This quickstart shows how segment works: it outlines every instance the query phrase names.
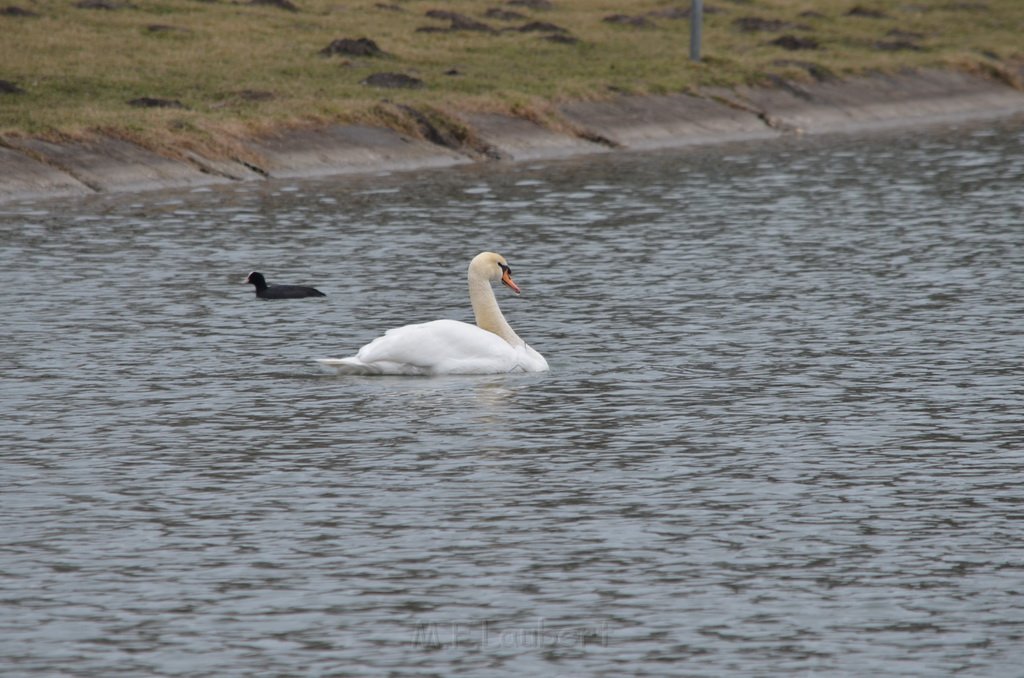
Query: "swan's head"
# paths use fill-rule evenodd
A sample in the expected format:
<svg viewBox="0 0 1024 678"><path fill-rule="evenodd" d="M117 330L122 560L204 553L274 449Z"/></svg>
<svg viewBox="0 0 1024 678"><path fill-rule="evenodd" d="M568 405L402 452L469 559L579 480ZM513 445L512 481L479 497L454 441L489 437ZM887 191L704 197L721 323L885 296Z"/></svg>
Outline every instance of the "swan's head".
<svg viewBox="0 0 1024 678"><path fill-rule="evenodd" d="M471 277L480 277L491 282L500 282L508 287L516 294L520 294L521 290L512 278L511 270L506 259L499 254L491 252L484 252L474 257L470 264L469 271Z"/></svg>

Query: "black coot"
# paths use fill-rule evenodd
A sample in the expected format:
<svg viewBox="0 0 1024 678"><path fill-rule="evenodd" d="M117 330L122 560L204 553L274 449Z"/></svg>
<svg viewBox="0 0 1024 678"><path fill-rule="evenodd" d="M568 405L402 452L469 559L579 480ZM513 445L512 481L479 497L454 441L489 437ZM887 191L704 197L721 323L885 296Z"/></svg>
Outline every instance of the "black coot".
<svg viewBox="0 0 1024 678"><path fill-rule="evenodd" d="M310 297L323 297L327 295L312 287L296 285L268 285L262 273L253 271L249 274L243 283L255 285L256 296L264 300L277 299L292 299Z"/></svg>

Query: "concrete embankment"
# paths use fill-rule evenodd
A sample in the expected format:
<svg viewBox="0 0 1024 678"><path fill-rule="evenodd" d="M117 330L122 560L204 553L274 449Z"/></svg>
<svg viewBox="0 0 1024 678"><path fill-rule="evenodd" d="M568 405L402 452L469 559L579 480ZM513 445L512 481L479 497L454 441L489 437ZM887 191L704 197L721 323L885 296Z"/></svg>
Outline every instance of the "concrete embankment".
<svg viewBox="0 0 1024 678"><path fill-rule="evenodd" d="M310 130L288 130L276 135L244 141L246 160L209 158L183 151L169 158L115 137L65 144L15 137L0 138L0 200L82 195L91 193L191 187L239 181L439 167L476 162L533 160L628 149L656 149L803 133L808 134L919 125L1024 114L1024 93L1002 82L967 73L932 70L806 83L781 82L770 88L705 89L697 94L618 98L610 101L566 103L557 110L563 124L557 132L527 120L492 114L465 114L463 121L472 132L472 145L451 144L428 133L417 139L389 129L360 126L334 126Z"/></svg>

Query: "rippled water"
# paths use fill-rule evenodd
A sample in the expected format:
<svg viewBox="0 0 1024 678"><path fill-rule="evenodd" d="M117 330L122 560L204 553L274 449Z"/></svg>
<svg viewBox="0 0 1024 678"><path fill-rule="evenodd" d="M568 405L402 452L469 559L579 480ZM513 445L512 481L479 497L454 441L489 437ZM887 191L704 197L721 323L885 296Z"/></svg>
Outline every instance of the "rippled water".
<svg viewBox="0 0 1024 678"><path fill-rule="evenodd" d="M0 654L12 675L784 675L788 674L1011 675L1024 661L1024 495L1024 126L1019 122L860 138L797 139L657 155L615 155L562 162L24 205L0 206L3 310L0 495ZM507 255L525 295L498 294L511 323L552 365L548 374L441 378L345 378L319 373L313 358L346 356L390 326L442 317L471 320L463 275L470 256L487 248ZM239 281L253 268L274 281L317 285L328 298L262 303Z"/></svg>

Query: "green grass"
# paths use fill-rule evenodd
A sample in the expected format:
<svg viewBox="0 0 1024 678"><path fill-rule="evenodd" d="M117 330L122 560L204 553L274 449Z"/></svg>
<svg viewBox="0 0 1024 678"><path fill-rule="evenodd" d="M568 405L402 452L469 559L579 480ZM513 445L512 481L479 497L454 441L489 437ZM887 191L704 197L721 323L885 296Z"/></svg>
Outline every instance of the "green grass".
<svg viewBox="0 0 1024 678"><path fill-rule="evenodd" d="M535 10L503 4L504 0L294 0L300 11L221 0L131 0L131 6L115 10L75 8L70 0L5 0L39 15L35 17L0 16L0 78L18 85L25 93L0 95L0 133L71 139L99 132L130 138L155 148L190 147L215 153L231 146L231 140L283 126L357 121L401 125L382 99L448 114L463 110L512 111L557 123L551 104L572 99L596 99L619 93L643 94L688 91L701 86L758 83L770 75L809 79L807 63L839 75L927 66L976 69L1017 84L1015 66L1024 61L1024 3L1020 0L919 0L903 2L872 0L721 0L706 2L703 63L689 61L689 21L651 16L652 29L610 24L601 19L612 14L641 15L690 5L689 0L554 0L554 10ZM524 24L483 18L491 7L521 12L528 20L558 24L579 40L575 45L550 42L537 33L417 32L418 27L448 25L424 15L430 9L453 11L502 29ZM323 57L318 52L336 38L373 38L388 58ZM420 90L377 89L360 84L369 74L381 71L401 72L424 80ZM742 32L734 23L741 16L788 22L792 26L773 32ZM769 42L783 33L818 40L820 49L788 51ZM142 96L180 101L184 109L131 107L127 102ZM881 50L876 43L895 40L890 31L903 31L919 49ZM883 18L847 15L853 7L883 11ZM150 30L155 23L171 30ZM392 3L401 11L380 7Z"/></svg>

